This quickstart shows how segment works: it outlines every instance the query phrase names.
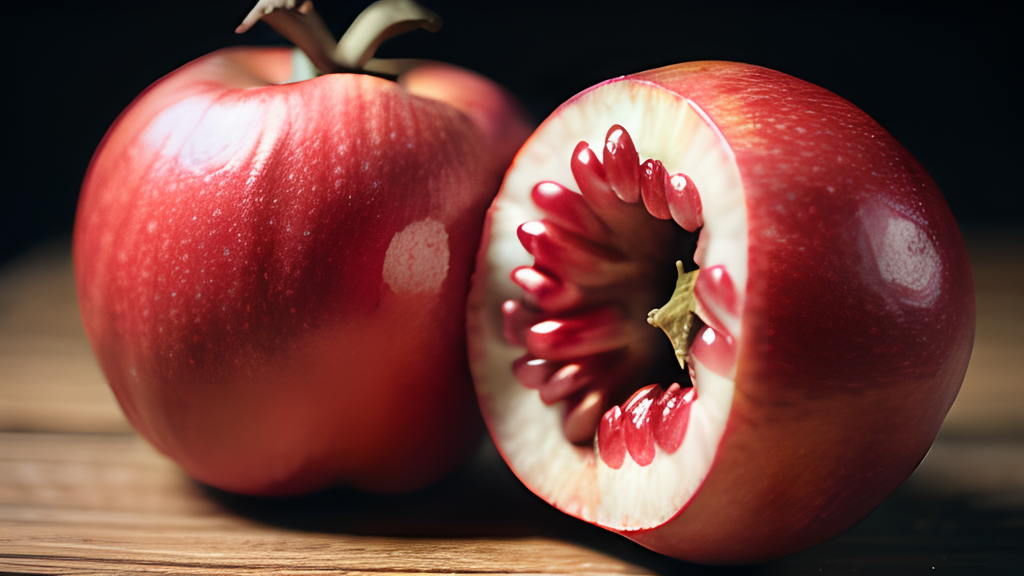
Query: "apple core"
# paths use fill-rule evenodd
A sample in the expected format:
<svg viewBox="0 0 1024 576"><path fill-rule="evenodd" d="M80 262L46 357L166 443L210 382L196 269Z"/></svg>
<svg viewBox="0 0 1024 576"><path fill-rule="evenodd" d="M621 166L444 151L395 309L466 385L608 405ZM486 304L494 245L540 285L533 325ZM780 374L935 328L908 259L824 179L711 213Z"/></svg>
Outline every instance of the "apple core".
<svg viewBox="0 0 1024 576"><path fill-rule="evenodd" d="M742 187L728 147L695 104L667 91L641 87L641 95L654 103L646 107L625 105L637 95L624 84L609 83L581 96L579 103L542 125L511 169L492 215L492 231L506 214L518 220L516 239L522 251L512 259L512 247L495 241L485 258L488 267L504 267L507 284L494 277L493 312L481 307L482 328L500 333L503 343L494 358L508 358L506 368L497 362L474 375L485 404L511 405L513 414L543 408L545 424L536 436L558 435L575 472L573 493L554 487L556 505L592 521L634 530L665 520L677 510L662 510L650 518L631 509L656 510L666 494L681 507L701 483L723 429L733 388L734 365L718 350L740 329L719 319L742 302L742 284L720 280L745 277L744 249ZM530 458L517 441L503 452L509 460L528 464L526 470L513 465L528 484L543 483L548 473L529 464ZM691 348L696 335L714 325L720 344ZM730 301L717 315L706 314L701 302ZM503 418L489 423L510 429L528 424ZM680 473L686 481L664 486L656 479ZM519 389L502 386L500 373L509 370ZM715 269L712 280L699 282L701 268ZM557 141L572 142L572 148L555 151ZM608 497L621 492L628 498Z"/></svg>

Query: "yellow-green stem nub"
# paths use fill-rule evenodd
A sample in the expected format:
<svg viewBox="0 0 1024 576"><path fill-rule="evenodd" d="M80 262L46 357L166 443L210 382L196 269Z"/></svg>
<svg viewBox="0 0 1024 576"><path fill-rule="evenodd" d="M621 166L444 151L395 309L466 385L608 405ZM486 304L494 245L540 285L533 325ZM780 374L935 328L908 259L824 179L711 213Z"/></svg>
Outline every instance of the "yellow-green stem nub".
<svg viewBox="0 0 1024 576"><path fill-rule="evenodd" d="M649 312L647 321L650 325L661 328L669 338L673 346L675 355L681 367L685 369L686 358L692 341L691 334L696 316L695 312L696 300L694 293L694 286L700 270L694 270L690 272L684 272L682 262L677 260L676 265L678 275L675 288L668 302L663 306Z"/></svg>

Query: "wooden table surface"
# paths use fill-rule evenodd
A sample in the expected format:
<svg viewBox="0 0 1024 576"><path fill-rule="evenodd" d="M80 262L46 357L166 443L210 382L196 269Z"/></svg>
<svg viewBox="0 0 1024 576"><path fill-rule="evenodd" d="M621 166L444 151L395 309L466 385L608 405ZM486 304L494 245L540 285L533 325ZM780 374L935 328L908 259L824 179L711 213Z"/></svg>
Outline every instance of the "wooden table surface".
<svg viewBox="0 0 1024 576"><path fill-rule="evenodd" d="M934 447L915 474L875 512L844 535L806 551L762 565L723 569L698 566L663 558L614 535L565 517L526 492L506 469L491 446L485 446L470 466L434 487L412 495L381 497L340 489L301 498L277 500L238 497L200 486L132 432L94 362L78 318L67 242L59 242L36 251L0 269L0 571L25 574L154 573L183 574L267 573L487 574L922 573L1024 573L1024 230L968 232L978 298L978 334L967 378Z"/></svg>

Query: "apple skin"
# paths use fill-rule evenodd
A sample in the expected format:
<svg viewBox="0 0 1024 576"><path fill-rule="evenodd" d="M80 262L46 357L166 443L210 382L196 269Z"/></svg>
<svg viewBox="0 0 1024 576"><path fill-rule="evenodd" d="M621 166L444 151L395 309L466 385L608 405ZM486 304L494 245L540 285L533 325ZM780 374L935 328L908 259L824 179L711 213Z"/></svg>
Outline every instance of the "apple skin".
<svg viewBox="0 0 1024 576"><path fill-rule="evenodd" d="M699 490L673 519L653 529L619 532L658 553L712 565L751 563L786 555L833 537L862 519L912 473L931 445L963 379L973 344L975 320L974 288L966 250L954 218L935 183L910 153L864 112L823 88L772 70L729 62L697 62L666 67L608 81L646 83L690 99L703 111L735 155L746 197L749 271L738 352L734 401L713 464ZM490 217L485 227L485 247L494 233ZM474 338L474 311L471 306L469 329Z"/></svg>
<svg viewBox="0 0 1024 576"><path fill-rule="evenodd" d="M395 82L358 74L331 74L287 85L293 51L275 48L234 48L218 51L182 67L151 86L116 121L97 150L84 181L74 230L74 265L83 324L102 369L126 415L137 431L199 481L232 492L259 495L298 494L337 484L381 492L416 490L449 472L473 452L482 431L470 381L465 350L464 303L484 213L511 158L530 129L513 97L490 81L457 67L435 64L415 69Z"/></svg>
<svg viewBox="0 0 1024 576"><path fill-rule="evenodd" d="M629 536L645 546L704 562L752 562L791 553L834 536L859 521L912 473L934 440L964 378L973 343L975 323L974 287L966 248L952 214L933 180L911 154L864 112L827 90L778 72L740 64L709 62L662 68L635 77L691 98L703 109L735 153L747 199L749 271L734 400L715 463L703 485L683 513L665 527Z"/></svg>

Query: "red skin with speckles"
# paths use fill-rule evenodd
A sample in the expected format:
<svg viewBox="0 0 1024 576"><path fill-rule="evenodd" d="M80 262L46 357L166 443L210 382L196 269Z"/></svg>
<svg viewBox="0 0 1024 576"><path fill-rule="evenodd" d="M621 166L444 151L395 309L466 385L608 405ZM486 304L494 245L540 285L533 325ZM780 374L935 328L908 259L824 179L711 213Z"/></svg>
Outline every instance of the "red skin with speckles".
<svg viewBox="0 0 1024 576"><path fill-rule="evenodd" d="M921 166L896 140L858 108L824 89L780 73L752 66L711 62L658 69L636 76L694 100L707 114L734 151L744 185L748 211L749 269L734 402L712 471L683 514L662 528L629 536L652 549L684 550L693 561L744 562L782 555L820 541L852 525L877 505L915 469L934 439L965 375L974 336L975 314L973 282L961 234L937 186ZM881 237L890 218L907 219L927 231L942 267L923 295L883 278L871 237Z"/></svg>
<svg viewBox="0 0 1024 576"><path fill-rule="evenodd" d="M734 401L715 464L700 491L676 520L659 529L630 536L655 549L685 549L689 559L717 562L751 561L792 552L831 536L855 523L878 504L915 469L934 439L965 375L974 336L975 315L973 281L961 234L937 186L921 166L896 140L858 108L824 89L780 73L756 67L725 63L698 63L654 70L638 77L693 99L707 114L734 151L744 185L748 211L749 269ZM891 218L910 220L926 232L942 268L921 292L892 282L880 271L878 248L869 239L882 237Z"/></svg>
<svg viewBox="0 0 1024 576"><path fill-rule="evenodd" d="M701 62L668 67L609 81L652 83L691 100L705 112L734 153L743 184L748 216L748 274L738 351L735 393L727 424L710 471L697 493L674 519L656 528L622 534L656 551L693 561L712 563L749 563L788 554L836 535L860 520L911 474L932 443L965 375L974 336L974 291L967 255L959 230L937 186L911 154L862 111L829 91L781 73L739 63ZM917 253L930 269L902 268L886 237Z"/></svg>
<svg viewBox="0 0 1024 576"><path fill-rule="evenodd" d="M375 491L417 489L451 470L475 448L480 430L465 355L464 302L484 212L511 157L529 131L513 99L489 81L453 66L433 65L411 71L397 83L367 76L334 74L283 86L291 71L290 49L228 49L206 56L165 77L140 96L112 127L94 157L83 186L74 237L74 263L83 322L100 364L127 416L138 431L199 481L234 492L268 495L301 493L338 483ZM427 281L411 272L385 272L385 256L396 234L426 220L396 257L424 244L427 255L448 252L447 269L427 267Z"/></svg>

